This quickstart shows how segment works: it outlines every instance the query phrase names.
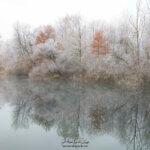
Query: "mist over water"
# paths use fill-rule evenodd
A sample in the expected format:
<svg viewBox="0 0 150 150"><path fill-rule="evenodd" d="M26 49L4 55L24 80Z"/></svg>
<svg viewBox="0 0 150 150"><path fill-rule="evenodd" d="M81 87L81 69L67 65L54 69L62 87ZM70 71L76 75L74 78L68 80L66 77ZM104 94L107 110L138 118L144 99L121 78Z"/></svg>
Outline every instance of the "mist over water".
<svg viewBox="0 0 150 150"><path fill-rule="evenodd" d="M89 150L97 150L101 149L106 150L149 150L150 146L150 100L149 87L145 87L141 89L129 89L111 84L103 83L98 84L96 83L83 83L61 80L45 82L43 81L35 81L27 79L24 77L10 77L0 81L0 123L1 121L0 129L0 149L5 150L42 150L50 150L48 149L59 150L64 149L71 150L76 148L70 147L63 147L63 140L70 141L83 139L88 142L87 147L78 147L78 149Z"/></svg>

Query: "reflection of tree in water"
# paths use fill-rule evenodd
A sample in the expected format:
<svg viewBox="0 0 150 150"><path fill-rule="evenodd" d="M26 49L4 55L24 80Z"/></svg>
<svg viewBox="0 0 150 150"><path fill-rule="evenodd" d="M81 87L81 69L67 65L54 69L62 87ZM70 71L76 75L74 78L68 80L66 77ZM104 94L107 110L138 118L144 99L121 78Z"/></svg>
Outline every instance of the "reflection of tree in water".
<svg viewBox="0 0 150 150"><path fill-rule="evenodd" d="M146 115L148 111L149 112L150 109L146 107L145 108L145 104L149 107L149 101L150 95L145 95L147 96L146 98L142 91L139 92L132 95L130 101L128 101L124 107L122 107L113 113L114 118L113 118L116 122L113 127L116 131L123 143L126 143L124 144L128 145L128 149L137 150L148 150L150 146L150 143L148 142L150 138L150 127L147 126L147 122L150 118L150 115L147 116L147 118L145 118L145 113ZM146 136L147 132L149 135L149 137L147 139Z"/></svg>
<svg viewBox="0 0 150 150"><path fill-rule="evenodd" d="M30 113L32 109L31 105L28 103L28 101L21 100L17 102L14 109L13 118L13 126L16 128L20 127L27 128L29 127L29 120L31 115Z"/></svg>
<svg viewBox="0 0 150 150"><path fill-rule="evenodd" d="M94 83L88 84L61 81L59 82L51 82L48 84L43 82L39 82L23 80L12 81L7 85L9 86L4 88L7 90L3 94L9 90L11 97L10 103L14 107L13 124L15 128L25 127L29 127L30 123L35 123L41 126L46 130L50 130L54 126L57 130L58 135L67 138L77 139L84 133L95 136L106 133L111 134L116 134L122 143L126 144L127 146L133 150L148 150L150 146L150 106L149 99L150 101L149 87L141 91L129 90L119 87L103 85L98 85ZM16 93L15 95L10 92Z"/></svg>
<svg viewBox="0 0 150 150"><path fill-rule="evenodd" d="M33 118L34 122L39 125L43 127L44 129L48 131L49 129L50 131L51 127L53 127L55 122L53 121L55 120L49 120L49 121L44 118L37 115L36 117L36 114Z"/></svg>
<svg viewBox="0 0 150 150"><path fill-rule="evenodd" d="M91 128L99 130L101 129L101 125L104 123L105 119L105 110L106 112L105 108L99 108L97 104L93 109L93 106L90 110L90 115L89 116L91 119L91 123L93 127Z"/></svg>

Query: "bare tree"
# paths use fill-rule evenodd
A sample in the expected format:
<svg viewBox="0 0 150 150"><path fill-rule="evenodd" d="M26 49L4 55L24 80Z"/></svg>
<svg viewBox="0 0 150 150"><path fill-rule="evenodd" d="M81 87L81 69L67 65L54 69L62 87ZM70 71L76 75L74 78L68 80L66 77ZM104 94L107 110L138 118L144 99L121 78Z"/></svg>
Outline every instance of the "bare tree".
<svg viewBox="0 0 150 150"><path fill-rule="evenodd" d="M17 49L20 56L24 56L26 54L30 56L30 53L31 55L33 51L32 49L34 45L34 37L32 32L31 34L31 31L30 26L26 25L22 25L18 23L17 23L14 28L14 38L16 49Z"/></svg>
<svg viewBox="0 0 150 150"><path fill-rule="evenodd" d="M83 51L86 47L85 36L85 29L86 29L84 24L80 16L67 16L60 20L58 30L58 41L60 41L64 50L68 50L71 51L72 55L75 57L79 58L80 64L82 64L82 61Z"/></svg>
<svg viewBox="0 0 150 150"><path fill-rule="evenodd" d="M141 10L141 4L142 6L141 0L139 0L138 2L137 0L136 11L136 15L135 20L130 18L128 26L125 28L128 30L123 33L128 33L127 35L123 37L124 34L121 33L122 38L119 38L118 45L119 43L120 47L122 46L126 53L118 53L118 51L113 50L113 56L118 59L125 64L130 71L135 74L139 81L141 81L143 77L142 69L142 65L144 60L143 61L143 56L145 52L143 45L143 35L145 28L145 16Z"/></svg>

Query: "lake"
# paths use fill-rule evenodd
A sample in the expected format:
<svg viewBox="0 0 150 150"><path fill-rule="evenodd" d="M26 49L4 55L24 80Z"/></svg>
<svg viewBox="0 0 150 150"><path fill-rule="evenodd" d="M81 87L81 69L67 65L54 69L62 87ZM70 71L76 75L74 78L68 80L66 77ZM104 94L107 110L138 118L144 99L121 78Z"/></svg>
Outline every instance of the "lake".
<svg viewBox="0 0 150 150"><path fill-rule="evenodd" d="M129 89L125 87L114 85L110 83L82 83L62 80L56 81L36 81L30 80L24 77L8 77L0 80L0 150L71 150L75 149L82 150L150 150L150 87L145 87L136 89L132 88Z"/></svg>

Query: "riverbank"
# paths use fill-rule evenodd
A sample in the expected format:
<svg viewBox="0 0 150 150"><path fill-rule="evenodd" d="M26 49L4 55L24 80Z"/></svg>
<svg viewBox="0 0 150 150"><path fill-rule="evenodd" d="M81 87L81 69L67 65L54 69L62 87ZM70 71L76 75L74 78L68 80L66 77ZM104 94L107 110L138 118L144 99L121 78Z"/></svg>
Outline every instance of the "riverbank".
<svg viewBox="0 0 150 150"><path fill-rule="evenodd" d="M1 79L6 77L6 78L10 76L23 76L29 79L33 80L46 81L61 80L65 80L79 82L83 82L88 83L88 82L105 83L112 83L118 85L122 85L128 87L136 87L143 86L150 83L150 81L149 79L145 79L142 83L138 82L137 78L134 76L122 76L116 75L110 76L112 75L107 75L107 78L103 76L103 78L101 75L101 78L91 77L85 74L73 74L69 75L65 74L62 75L57 73L50 73L41 75L31 76L28 74L19 73L17 74L8 72L8 71L3 70L1 71L0 72L0 77Z"/></svg>

